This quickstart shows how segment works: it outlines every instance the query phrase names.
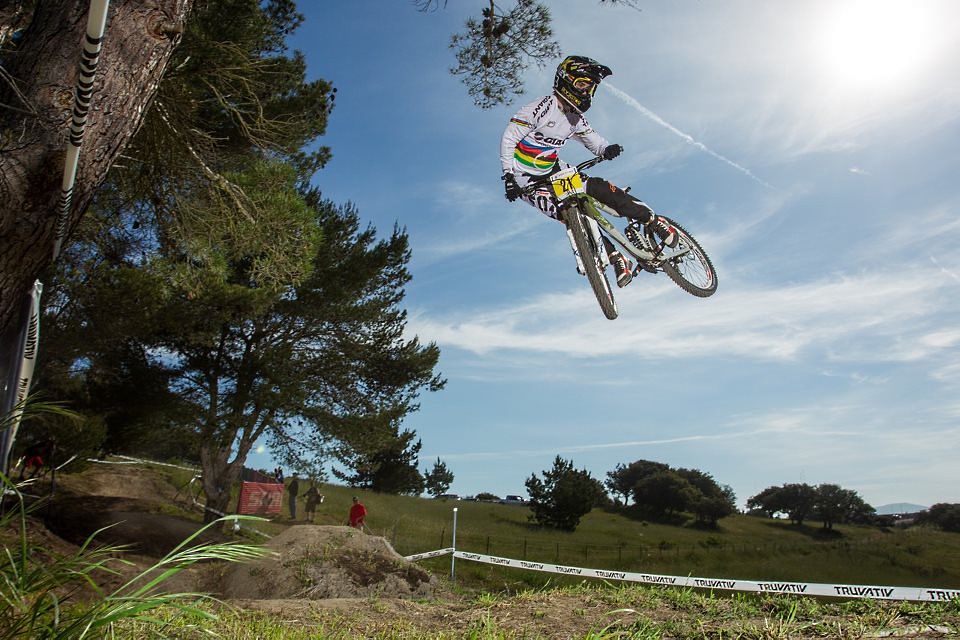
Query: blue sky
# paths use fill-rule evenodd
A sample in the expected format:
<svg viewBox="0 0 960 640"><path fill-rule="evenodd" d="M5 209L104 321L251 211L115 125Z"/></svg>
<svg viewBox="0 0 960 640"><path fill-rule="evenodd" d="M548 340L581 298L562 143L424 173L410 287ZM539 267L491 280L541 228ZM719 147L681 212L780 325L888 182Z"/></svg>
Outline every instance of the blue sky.
<svg viewBox="0 0 960 640"><path fill-rule="evenodd" d="M692 298L661 275L642 275L618 294L619 320L606 321L576 267L562 228L525 205L503 199L498 156L499 136L517 108L550 91L555 64L527 72L526 92L510 106L484 111L475 107L450 68L449 36L481 5L453 0L446 9L424 14L398 0L327 0L300 4L308 19L291 43L307 56L310 75L334 81L339 93L325 138L334 158L313 180L330 199L357 204L362 218L386 234L397 221L409 231L413 254L406 303L410 333L439 344L447 389L422 397L422 408L404 423L422 437L421 469L441 458L455 474L453 493L525 494L524 479L549 468L557 453L601 479L618 464L644 459L701 469L735 490L740 504L767 486L789 482L840 483L873 504L960 502L960 256L953 251L960 241L960 3L946 0L638 1L641 11L583 0L550 0L555 32L564 54L588 55L612 67L614 74L598 92L587 118L602 135L626 148L623 156L594 170L679 221L701 241L717 265L720 287L711 299ZM561 155L573 162L589 157L585 149L570 142Z"/></svg>

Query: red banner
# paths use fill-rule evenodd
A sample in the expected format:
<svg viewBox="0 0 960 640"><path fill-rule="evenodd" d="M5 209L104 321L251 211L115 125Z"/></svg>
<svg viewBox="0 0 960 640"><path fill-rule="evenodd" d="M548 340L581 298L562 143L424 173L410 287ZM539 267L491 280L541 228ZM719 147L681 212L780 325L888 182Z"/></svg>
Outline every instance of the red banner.
<svg viewBox="0 0 960 640"><path fill-rule="evenodd" d="M238 502L237 513L245 515L259 515L263 516L280 514L284 488L283 484L271 483L242 482Z"/></svg>

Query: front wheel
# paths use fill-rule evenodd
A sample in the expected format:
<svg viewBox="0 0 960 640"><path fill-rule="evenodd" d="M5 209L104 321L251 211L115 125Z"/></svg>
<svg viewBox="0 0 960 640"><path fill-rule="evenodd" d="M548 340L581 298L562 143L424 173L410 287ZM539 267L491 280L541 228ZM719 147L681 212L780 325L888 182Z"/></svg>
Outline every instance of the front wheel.
<svg viewBox="0 0 960 640"><path fill-rule="evenodd" d="M565 221L572 234L573 240L591 287L606 318L612 320L617 318L618 312L611 288L598 253L603 247L596 247L593 236L577 206L571 206L564 214Z"/></svg>
<svg viewBox="0 0 960 640"><path fill-rule="evenodd" d="M666 274L683 290L697 297L709 297L716 292L718 283L716 273L711 261L698 242L678 224L671 219L667 218L679 235L678 246L669 253L683 253L678 258L668 258L660 265Z"/></svg>

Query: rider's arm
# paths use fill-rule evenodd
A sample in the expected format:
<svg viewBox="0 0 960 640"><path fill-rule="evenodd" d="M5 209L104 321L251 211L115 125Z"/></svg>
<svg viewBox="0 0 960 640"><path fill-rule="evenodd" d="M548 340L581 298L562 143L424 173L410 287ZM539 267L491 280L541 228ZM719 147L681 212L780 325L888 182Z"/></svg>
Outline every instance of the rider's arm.
<svg viewBox="0 0 960 640"><path fill-rule="evenodd" d="M597 156L602 156L604 151L609 144L607 140L597 133L589 124L585 118L581 118L577 131L574 133L574 137L578 140L592 153Z"/></svg>

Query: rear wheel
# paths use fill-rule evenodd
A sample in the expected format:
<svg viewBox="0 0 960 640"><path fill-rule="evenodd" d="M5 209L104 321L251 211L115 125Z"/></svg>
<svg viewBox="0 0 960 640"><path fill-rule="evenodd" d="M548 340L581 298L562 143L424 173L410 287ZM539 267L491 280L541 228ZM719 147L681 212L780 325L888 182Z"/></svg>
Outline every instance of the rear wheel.
<svg viewBox="0 0 960 640"><path fill-rule="evenodd" d="M709 297L716 292L718 282L715 270L710 259L696 240L673 220L666 218L676 230L679 236L678 246L669 252L686 251L683 255L673 259L665 260L660 266L669 277L683 290L697 297Z"/></svg>
<svg viewBox="0 0 960 640"><path fill-rule="evenodd" d="M618 312L611 288L598 253L604 248L595 246L593 236L577 206L571 206L564 214L564 218L573 238L575 246L579 255L591 287L606 318L612 320L617 318Z"/></svg>

